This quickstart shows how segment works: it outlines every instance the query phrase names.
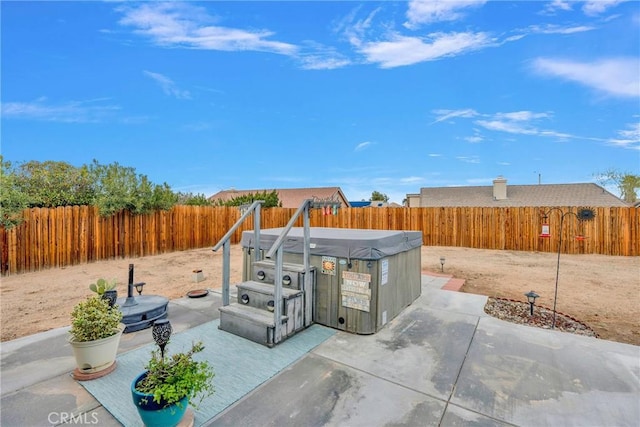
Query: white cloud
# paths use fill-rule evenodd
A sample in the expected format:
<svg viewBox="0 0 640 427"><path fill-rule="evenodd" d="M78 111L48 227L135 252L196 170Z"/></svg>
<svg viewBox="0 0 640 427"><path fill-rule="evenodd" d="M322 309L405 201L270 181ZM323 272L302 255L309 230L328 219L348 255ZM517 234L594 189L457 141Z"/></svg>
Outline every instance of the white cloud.
<svg viewBox="0 0 640 427"><path fill-rule="evenodd" d="M265 30L247 30L211 25L215 20L202 8L181 2L165 2L161 3L148 2L137 4L135 8L128 5L116 8L124 15L119 21L120 25L134 27L134 32L147 37L160 46L211 50L234 51L261 51L289 55L295 55L298 49L295 45L266 39L275 33Z"/></svg>
<svg viewBox="0 0 640 427"><path fill-rule="evenodd" d="M502 118L515 121L530 121L536 119L543 118L547 118L551 116L547 113L534 113L530 111L519 111L517 112L501 113L497 113L496 116L498 118Z"/></svg>
<svg viewBox="0 0 640 427"><path fill-rule="evenodd" d="M640 60L636 58L626 58L604 59L592 62L581 62L569 60L546 58L539 58L534 61L534 69L541 74L557 77L576 82L583 85L614 96L627 97L640 97L640 92Z"/></svg>
<svg viewBox="0 0 640 427"><path fill-rule="evenodd" d="M327 70L341 68L351 64L350 60L346 58L332 57L324 57L316 55L308 55L301 59L303 69L312 70Z"/></svg>
<svg viewBox="0 0 640 427"><path fill-rule="evenodd" d="M409 65L427 61L433 61L445 57L458 55L486 47L495 42L485 33L463 32L465 33L433 33L425 38L404 36L397 33L390 34L388 41L363 43L359 50L366 58L368 62L377 63L383 68L390 68Z"/></svg>
<svg viewBox="0 0 640 427"><path fill-rule="evenodd" d="M590 31L597 29L593 26L582 25L578 26L564 26L550 25L540 26L536 25L530 27L529 31L533 33L544 34L572 34Z"/></svg>
<svg viewBox="0 0 640 427"><path fill-rule="evenodd" d="M475 110L471 109L452 110L441 109L432 111L438 116L431 124L449 120L458 117L469 118L477 116L479 114Z"/></svg>
<svg viewBox="0 0 640 427"><path fill-rule="evenodd" d="M119 106L102 104L108 99L98 99L82 101L71 101L60 104L48 104L46 98L40 98L31 102L13 102L3 103L1 111L4 118L32 119L45 121L69 123L95 123L104 121L108 117L112 116L116 111L121 110Z"/></svg>
<svg viewBox="0 0 640 427"><path fill-rule="evenodd" d="M144 71L143 73L158 83L162 89L165 94L171 96L175 97L179 99L190 99L191 97L189 91L183 90L178 89L174 82L169 78L161 74L148 71Z"/></svg>
<svg viewBox="0 0 640 427"><path fill-rule="evenodd" d="M589 16L596 16L615 6L620 3L621 3L627 0L589 0L584 2L583 2L582 11ZM574 0L553 0L552 2L546 3L542 14L554 14L558 11L571 11L574 4L578 4L582 3Z"/></svg>
<svg viewBox="0 0 640 427"><path fill-rule="evenodd" d="M354 151L361 151L368 147L373 143L369 141L367 141L365 142L360 143L355 147Z"/></svg>
<svg viewBox="0 0 640 427"><path fill-rule="evenodd" d="M618 4L623 2L625 0L589 0L591 1L586 1L582 9L585 14L589 16L595 16L600 14L604 12L608 9L617 5Z"/></svg>
<svg viewBox="0 0 640 427"><path fill-rule="evenodd" d="M575 137L569 134L558 132L551 130L541 130L532 124L537 120L551 117L551 113L536 113L529 111L517 111L519 112L497 113L487 120L478 120L474 123L489 130L509 133L513 134L530 135L559 138L565 139Z"/></svg>
<svg viewBox="0 0 640 427"><path fill-rule="evenodd" d="M369 13L365 19L356 20L356 15L362 7L357 7L350 12L335 28L335 32L344 32L344 34L347 39L352 45L357 47L361 45L363 39L372 26L374 17L382 10L378 8Z"/></svg>
<svg viewBox="0 0 640 427"><path fill-rule="evenodd" d="M484 140L481 136L475 135L476 136L465 137L464 140L470 143L479 143L483 141Z"/></svg>
<svg viewBox="0 0 640 427"><path fill-rule="evenodd" d="M457 156L456 159L463 162L473 164L479 164L480 162L480 158L477 156Z"/></svg>
<svg viewBox="0 0 640 427"><path fill-rule="evenodd" d="M559 10L564 11L568 11L572 10L572 5L570 1L562 0L553 0L552 2L546 3L542 14L555 14L555 12Z"/></svg>
<svg viewBox="0 0 640 427"><path fill-rule="evenodd" d="M406 27L413 28L421 24L425 24L442 21L453 21L462 18L464 15L463 11L468 8L479 7L485 4L487 0L450 0L444 1L422 0L411 0L406 14L408 20L405 24Z"/></svg>
<svg viewBox="0 0 640 427"><path fill-rule="evenodd" d="M410 176L412 177L401 178L400 181L403 184L414 184L423 182L427 181L422 177L414 176Z"/></svg>
<svg viewBox="0 0 640 427"><path fill-rule="evenodd" d="M489 130L498 131L516 134L533 135L537 133L535 130L519 124L510 121L494 120L479 120L475 122L475 123Z"/></svg>
<svg viewBox="0 0 640 427"><path fill-rule="evenodd" d="M636 150L640 150L640 122L628 126L628 129L618 131L618 138L613 138L607 141L610 144L624 148L632 149Z"/></svg>
<svg viewBox="0 0 640 427"><path fill-rule="evenodd" d="M435 153L431 153L427 155L429 156L427 157L440 157L443 155Z"/></svg>
<svg viewBox="0 0 640 427"><path fill-rule="evenodd" d="M475 119L473 123L489 131L500 132L517 135L535 136L545 138L553 138L557 140L587 140L601 142L627 149L640 150L640 123L629 124L626 129L618 131L616 137L608 139L576 135L559 131L540 128L536 123L541 120L553 118L552 112L534 112L525 110L512 112L500 112L492 114L480 113L472 109L450 110L441 109L433 111L441 116L435 122L442 121L457 117L471 119ZM475 135L461 138L470 143L476 143L485 140L478 129L474 129ZM457 157L458 160L473 163L479 162L476 157ZM429 157L439 157L441 154L428 154Z"/></svg>
<svg viewBox="0 0 640 427"><path fill-rule="evenodd" d="M298 55L298 59L300 62L303 69L312 70L320 70L341 68L351 64L351 60L337 51L335 48L324 46L318 43L308 42L305 47L303 52Z"/></svg>

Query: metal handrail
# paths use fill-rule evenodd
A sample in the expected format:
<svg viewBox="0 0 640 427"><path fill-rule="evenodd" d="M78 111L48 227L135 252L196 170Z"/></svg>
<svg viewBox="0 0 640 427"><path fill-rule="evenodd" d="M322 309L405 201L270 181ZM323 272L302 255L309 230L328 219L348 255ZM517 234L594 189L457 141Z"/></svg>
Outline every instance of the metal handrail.
<svg viewBox="0 0 640 427"><path fill-rule="evenodd" d="M279 247L282 245L284 240L300 215L306 210L313 201L311 199L307 199L303 201L303 202L291 218L281 233L275 241L265 256L267 258L271 258Z"/></svg>
<svg viewBox="0 0 640 427"><path fill-rule="evenodd" d="M300 215L304 213L303 221L304 229L304 244L303 248L304 270L305 314L311 313L309 309L312 303L311 296L312 292L311 288L312 284L310 274L310 224L309 209L314 200L308 199L303 201L300 206L284 228L265 256L271 259L275 253L274 302L274 344L278 343L281 339L281 322L282 310L280 302L282 299L283 259L282 246L286 237ZM311 324L311 319L305 319L305 325Z"/></svg>
<svg viewBox="0 0 640 427"><path fill-rule="evenodd" d="M250 214L254 214L254 249L256 261L260 261L260 210L263 200L254 201L222 238L212 249L215 253L222 245L223 249L223 263L222 298L223 307L229 305L230 271L230 239L235 232Z"/></svg>

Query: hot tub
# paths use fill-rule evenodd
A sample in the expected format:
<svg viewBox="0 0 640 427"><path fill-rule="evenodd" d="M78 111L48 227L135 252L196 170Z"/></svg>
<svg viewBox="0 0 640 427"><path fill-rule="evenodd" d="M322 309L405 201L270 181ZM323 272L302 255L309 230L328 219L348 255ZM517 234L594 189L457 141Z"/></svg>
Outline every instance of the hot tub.
<svg viewBox="0 0 640 427"><path fill-rule="evenodd" d="M421 295L421 257L422 235L421 231L402 231L326 228L312 227L310 231L310 263L316 274L313 293L313 322L346 331L361 334L371 334L376 332ZM283 245L283 262L293 264L303 264L304 228L292 228ZM244 253L244 275L245 281L252 273L254 231L245 231L242 235L241 243ZM260 230L261 248L263 254L267 252L281 233L282 228Z"/></svg>

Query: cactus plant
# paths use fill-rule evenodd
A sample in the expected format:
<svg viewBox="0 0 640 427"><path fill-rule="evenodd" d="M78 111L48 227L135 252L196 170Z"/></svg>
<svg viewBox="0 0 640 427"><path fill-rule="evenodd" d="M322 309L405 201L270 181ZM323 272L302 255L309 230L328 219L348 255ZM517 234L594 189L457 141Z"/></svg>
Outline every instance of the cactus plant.
<svg viewBox="0 0 640 427"><path fill-rule="evenodd" d="M115 278L109 281L103 278L99 278L96 283L89 284L89 289L97 294L101 296L107 291L115 289L117 284Z"/></svg>

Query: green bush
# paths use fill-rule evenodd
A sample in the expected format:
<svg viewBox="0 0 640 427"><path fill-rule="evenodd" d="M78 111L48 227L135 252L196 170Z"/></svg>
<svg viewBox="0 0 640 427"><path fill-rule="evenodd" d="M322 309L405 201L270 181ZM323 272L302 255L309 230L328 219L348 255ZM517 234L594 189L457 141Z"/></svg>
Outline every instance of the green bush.
<svg viewBox="0 0 640 427"><path fill-rule="evenodd" d="M71 314L71 328L70 332L74 341L81 342L91 341L109 337L117 333L119 324L122 319L122 314L117 305L110 306L108 301L96 295L88 298L75 306Z"/></svg>
<svg viewBox="0 0 640 427"><path fill-rule="evenodd" d="M215 375L212 368L207 361L197 361L192 358L194 354L200 352L204 349L202 342L193 343L191 350L185 353L178 353L171 356L162 356L160 350L154 350L146 367L147 373L146 377L136 385L136 389L142 393L153 395L153 400L157 403L166 406L177 403L186 396L190 404L195 408L206 397L214 393L212 381Z"/></svg>
<svg viewBox="0 0 640 427"><path fill-rule="evenodd" d="M277 191L275 189L270 192L265 191L263 192L251 193L233 198L227 201L221 201L219 200L217 204L221 206L238 206L249 205L255 201L260 200L266 202L261 206L266 208L273 207L281 207Z"/></svg>

